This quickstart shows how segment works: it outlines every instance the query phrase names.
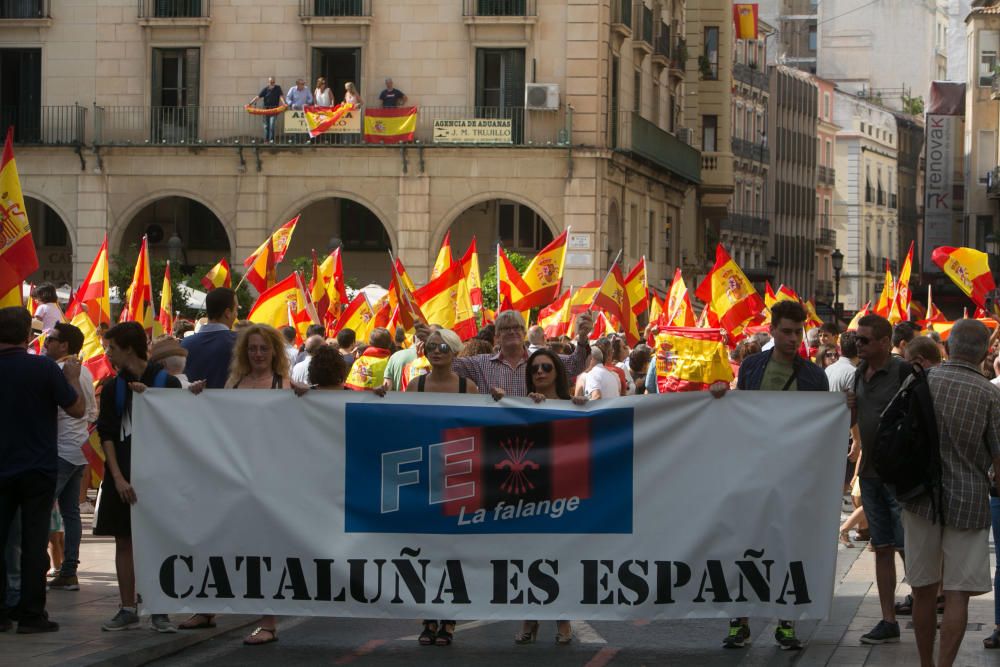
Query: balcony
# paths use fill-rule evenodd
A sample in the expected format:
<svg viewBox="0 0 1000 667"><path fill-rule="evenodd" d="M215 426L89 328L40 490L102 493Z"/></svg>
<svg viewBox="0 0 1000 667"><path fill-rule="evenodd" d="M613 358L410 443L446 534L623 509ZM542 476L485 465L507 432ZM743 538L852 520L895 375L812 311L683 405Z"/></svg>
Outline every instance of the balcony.
<svg viewBox="0 0 1000 667"><path fill-rule="evenodd" d="M616 51L620 47L623 40L632 36L632 0L612 0L611 25L612 36L614 37L614 45Z"/></svg>
<svg viewBox="0 0 1000 667"><path fill-rule="evenodd" d="M210 15L210 0L139 0L139 18L146 20L156 20L163 19L170 20L195 19L207 19Z"/></svg>
<svg viewBox="0 0 1000 667"><path fill-rule="evenodd" d="M821 185L835 185L835 168L819 165L817 169L817 183Z"/></svg>
<svg viewBox="0 0 1000 667"><path fill-rule="evenodd" d="M753 66L742 63L735 63L733 67L733 74L736 79L752 87L766 91L769 89L769 84L768 75L764 72L759 71L756 66Z"/></svg>
<svg viewBox="0 0 1000 667"><path fill-rule="evenodd" d="M684 143L674 136L641 117L638 113L631 111L618 113L615 150L646 160L691 182L697 184L701 182L701 155L699 151Z"/></svg>
<svg viewBox="0 0 1000 667"><path fill-rule="evenodd" d="M653 44L654 40L653 31L654 27L653 22L653 12L642 3L638 2L633 5L632 14L633 23L632 26L632 42L635 53L635 57L640 60L647 55L653 53Z"/></svg>
<svg viewBox="0 0 1000 667"><path fill-rule="evenodd" d="M658 32L654 40L651 62L654 70L654 78L658 76L670 63L670 56L671 38L668 27L664 24L660 22Z"/></svg>
<svg viewBox="0 0 1000 667"><path fill-rule="evenodd" d="M0 127L14 126L14 143L20 145L49 146L83 145L85 138L87 108L76 105L72 106L44 106L35 114L28 116L20 112L18 107L0 107Z"/></svg>
<svg viewBox="0 0 1000 667"><path fill-rule="evenodd" d="M732 150L735 155L744 159L757 161L765 164L769 162L769 149L761 143L757 143L734 137L731 140Z"/></svg>
<svg viewBox="0 0 1000 667"><path fill-rule="evenodd" d="M991 79L991 99L996 100L1000 99L1000 74L994 73Z"/></svg>
<svg viewBox="0 0 1000 667"><path fill-rule="evenodd" d="M819 231L816 241L817 246L828 248L833 248L836 244L836 235L835 231L827 227L823 227Z"/></svg>
<svg viewBox="0 0 1000 667"><path fill-rule="evenodd" d="M363 117L359 115L339 131L327 133L311 141L300 124L296 127L289 112L276 118L274 140L265 142L263 116L250 115L242 107L172 107L108 106L95 108L93 142L97 145L128 146L204 146L208 145L231 146L279 145L320 150L349 146L378 147L380 144L366 144L362 133ZM414 144L493 147L543 147L566 146L570 132L565 115L557 113L530 113L521 108L431 106L418 108ZM464 138L438 122L455 120L502 121L476 134Z"/></svg>
<svg viewBox="0 0 1000 667"><path fill-rule="evenodd" d="M463 15L467 17L478 17L482 18L497 17L516 17L521 18L537 16L535 0L464 0Z"/></svg>
<svg viewBox="0 0 1000 667"><path fill-rule="evenodd" d="M682 80L684 79L688 54L685 39L677 39L671 51L670 55L669 72L670 76Z"/></svg>
<svg viewBox="0 0 1000 667"><path fill-rule="evenodd" d="M1000 199L1000 167L994 167L987 175L987 197L991 199Z"/></svg>
<svg viewBox="0 0 1000 667"><path fill-rule="evenodd" d="M368 18L372 16L371 0L300 0L299 19L335 19Z"/></svg>
<svg viewBox="0 0 1000 667"><path fill-rule="evenodd" d="M0 24L4 29L20 27L47 27L51 25L50 0L0 0Z"/></svg>
<svg viewBox="0 0 1000 667"><path fill-rule="evenodd" d="M770 221L766 219L748 215L731 213L725 218L721 220L720 229L735 234L749 235L767 237L770 235Z"/></svg>

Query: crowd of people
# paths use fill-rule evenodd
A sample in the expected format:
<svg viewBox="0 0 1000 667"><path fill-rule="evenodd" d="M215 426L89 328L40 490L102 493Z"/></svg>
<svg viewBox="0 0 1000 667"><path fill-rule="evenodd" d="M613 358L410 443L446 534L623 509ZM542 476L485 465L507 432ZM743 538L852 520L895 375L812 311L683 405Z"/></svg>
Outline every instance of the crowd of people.
<svg viewBox="0 0 1000 667"><path fill-rule="evenodd" d="M185 389L199 395L205 388L309 391L356 390L383 396L392 391L484 394L576 403L659 392L658 376L671 364L673 350L660 344L630 346L615 333L591 341L592 314L577 315L574 338L547 339L540 326L527 327L520 313L505 310L467 342L448 329L417 323L411 337L379 328L362 341L348 328L329 338L322 326L311 327L300 346L294 328L277 329L239 320L235 291L221 287L207 294L205 318L197 323L179 320L171 334L151 340L138 322L119 323L102 332L106 355L117 374L97 386L78 360L84 334L54 315L47 328L42 354L29 354L33 318L24 308L0 309L0 406L10 434L0 445L0 539L7 547L0 561L0 629L28 633L58 630L45 612L46 590L77 591L81 534L80 499L86 461L80 451L94 423L106 456L93 533L113 537L121 609L101 627L113 632L139 626L131 533L131 506L142 500L130 482L132 398L149 387ZM966 629L969 597L1000 588L1000 567L991 582L989 568L989 530L1000 540L1000 504L992 472L1000 463L1000 386L997 336L976 319L957 320L945 342L905 321L894 326L877 314L861 317L855 332L831 324L806 332L806 312L798 302L780 301L772 307L769 329L743 339L730 353L736 380L712 384L711 393L722 401L728 391L842 391L853 419L845 437L844 500L849 516L839 528L839 544L848 549L866 542L873 555L882 618L860 641L873 645L900 640L898 616L911 614L922 664L931 665L940 612L939 665L952 664ZM933 399L941 457L940 506L927 495L899 501L872 464L884 411L914 377L914 367L924 370ZM454 641L454 620L425 619L420 645L449 645ZM176 626L166 615L152 615L151 627L163 633L212 627L214 616L197 613ZM265 615L244 641L251 646L278 640L277 618ZM733 618L722 646L743 648L752 636L747 618ZM64 531L58 567L49 571L48 546L53 515L59 517ZM773 636L782 649L802 648L792 621L780 620ZM896 555L903 559L912 594L896 601ZM1000 593L997 589L996 628L984 642L985 648L1000 648ZM514 639L528 644L537 638L538 622L528 620ZM559 623L556 641L565 645L573 639L568 620ZM654 342L656 329L650 324L647 341Z"/></svg>

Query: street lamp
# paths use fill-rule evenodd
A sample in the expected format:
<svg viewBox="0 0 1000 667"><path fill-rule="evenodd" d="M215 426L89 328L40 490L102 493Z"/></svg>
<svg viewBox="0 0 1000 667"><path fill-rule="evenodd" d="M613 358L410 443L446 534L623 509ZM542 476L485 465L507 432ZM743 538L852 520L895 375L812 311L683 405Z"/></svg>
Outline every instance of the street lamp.
<svg viewBox="0 0 1000 667"><path fill-rule="evenodd" d="M831 255L831 262L834 273L835 294L834 299L834 312L835 324L840 320L840 309L841 305L839 299L839 286L844 257L843 253L837 247Z"/></svg>
<svg viewBox="0 0 1000 667"><path fill-rule="evenodd" d="M183 259L183 243L175 230L167 242L167 250L170 261L176 265L179 265Z"/></svg>
<svg viewBox="0 0 1000 667"><path fill-rule="evenodd" d="M327 246L327 250L328 254L342 247L343 244L341 239L336 236L332 236L329 240Z"/></svg>

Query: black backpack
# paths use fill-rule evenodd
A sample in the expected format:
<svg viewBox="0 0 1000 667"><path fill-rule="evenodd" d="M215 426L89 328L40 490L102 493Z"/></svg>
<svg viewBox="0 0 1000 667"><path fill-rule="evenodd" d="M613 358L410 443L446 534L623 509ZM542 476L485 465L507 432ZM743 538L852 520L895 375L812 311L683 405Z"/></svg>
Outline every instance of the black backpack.
<svg viewBox="0 0 1000 667"><path fill-rule="evenodd" d="M911 371L906 374L899 390L881 414L876 443L872 450L872 463L881 480L892 489L898 501L908 501L929 495L935 516L943 517L941 504L942 470L938 430L932 397L924 368L914 364Z"/></svg>

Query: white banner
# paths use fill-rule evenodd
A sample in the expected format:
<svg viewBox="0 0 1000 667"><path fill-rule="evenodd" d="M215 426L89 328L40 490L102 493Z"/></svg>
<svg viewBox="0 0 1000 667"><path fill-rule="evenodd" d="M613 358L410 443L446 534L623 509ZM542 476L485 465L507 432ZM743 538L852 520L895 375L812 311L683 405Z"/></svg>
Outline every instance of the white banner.
<svg viewBox="0 0 1000 667"><path fill-rule="evenodd" d="M206 391L201 397L177 390L151 390L136 399L132 478L138 497L133 516L137 586L150 613L222 612L371 617L485 619L598 619L773 616L791 620L826 617L832 600L848 418L841 393L733 392L717 401L705 392L613 399L580 408L562 400L535 406L524 398L495 402L484 396L391 394L382 400L368 393L312 391L302 399L287 391Z"/></svg>

